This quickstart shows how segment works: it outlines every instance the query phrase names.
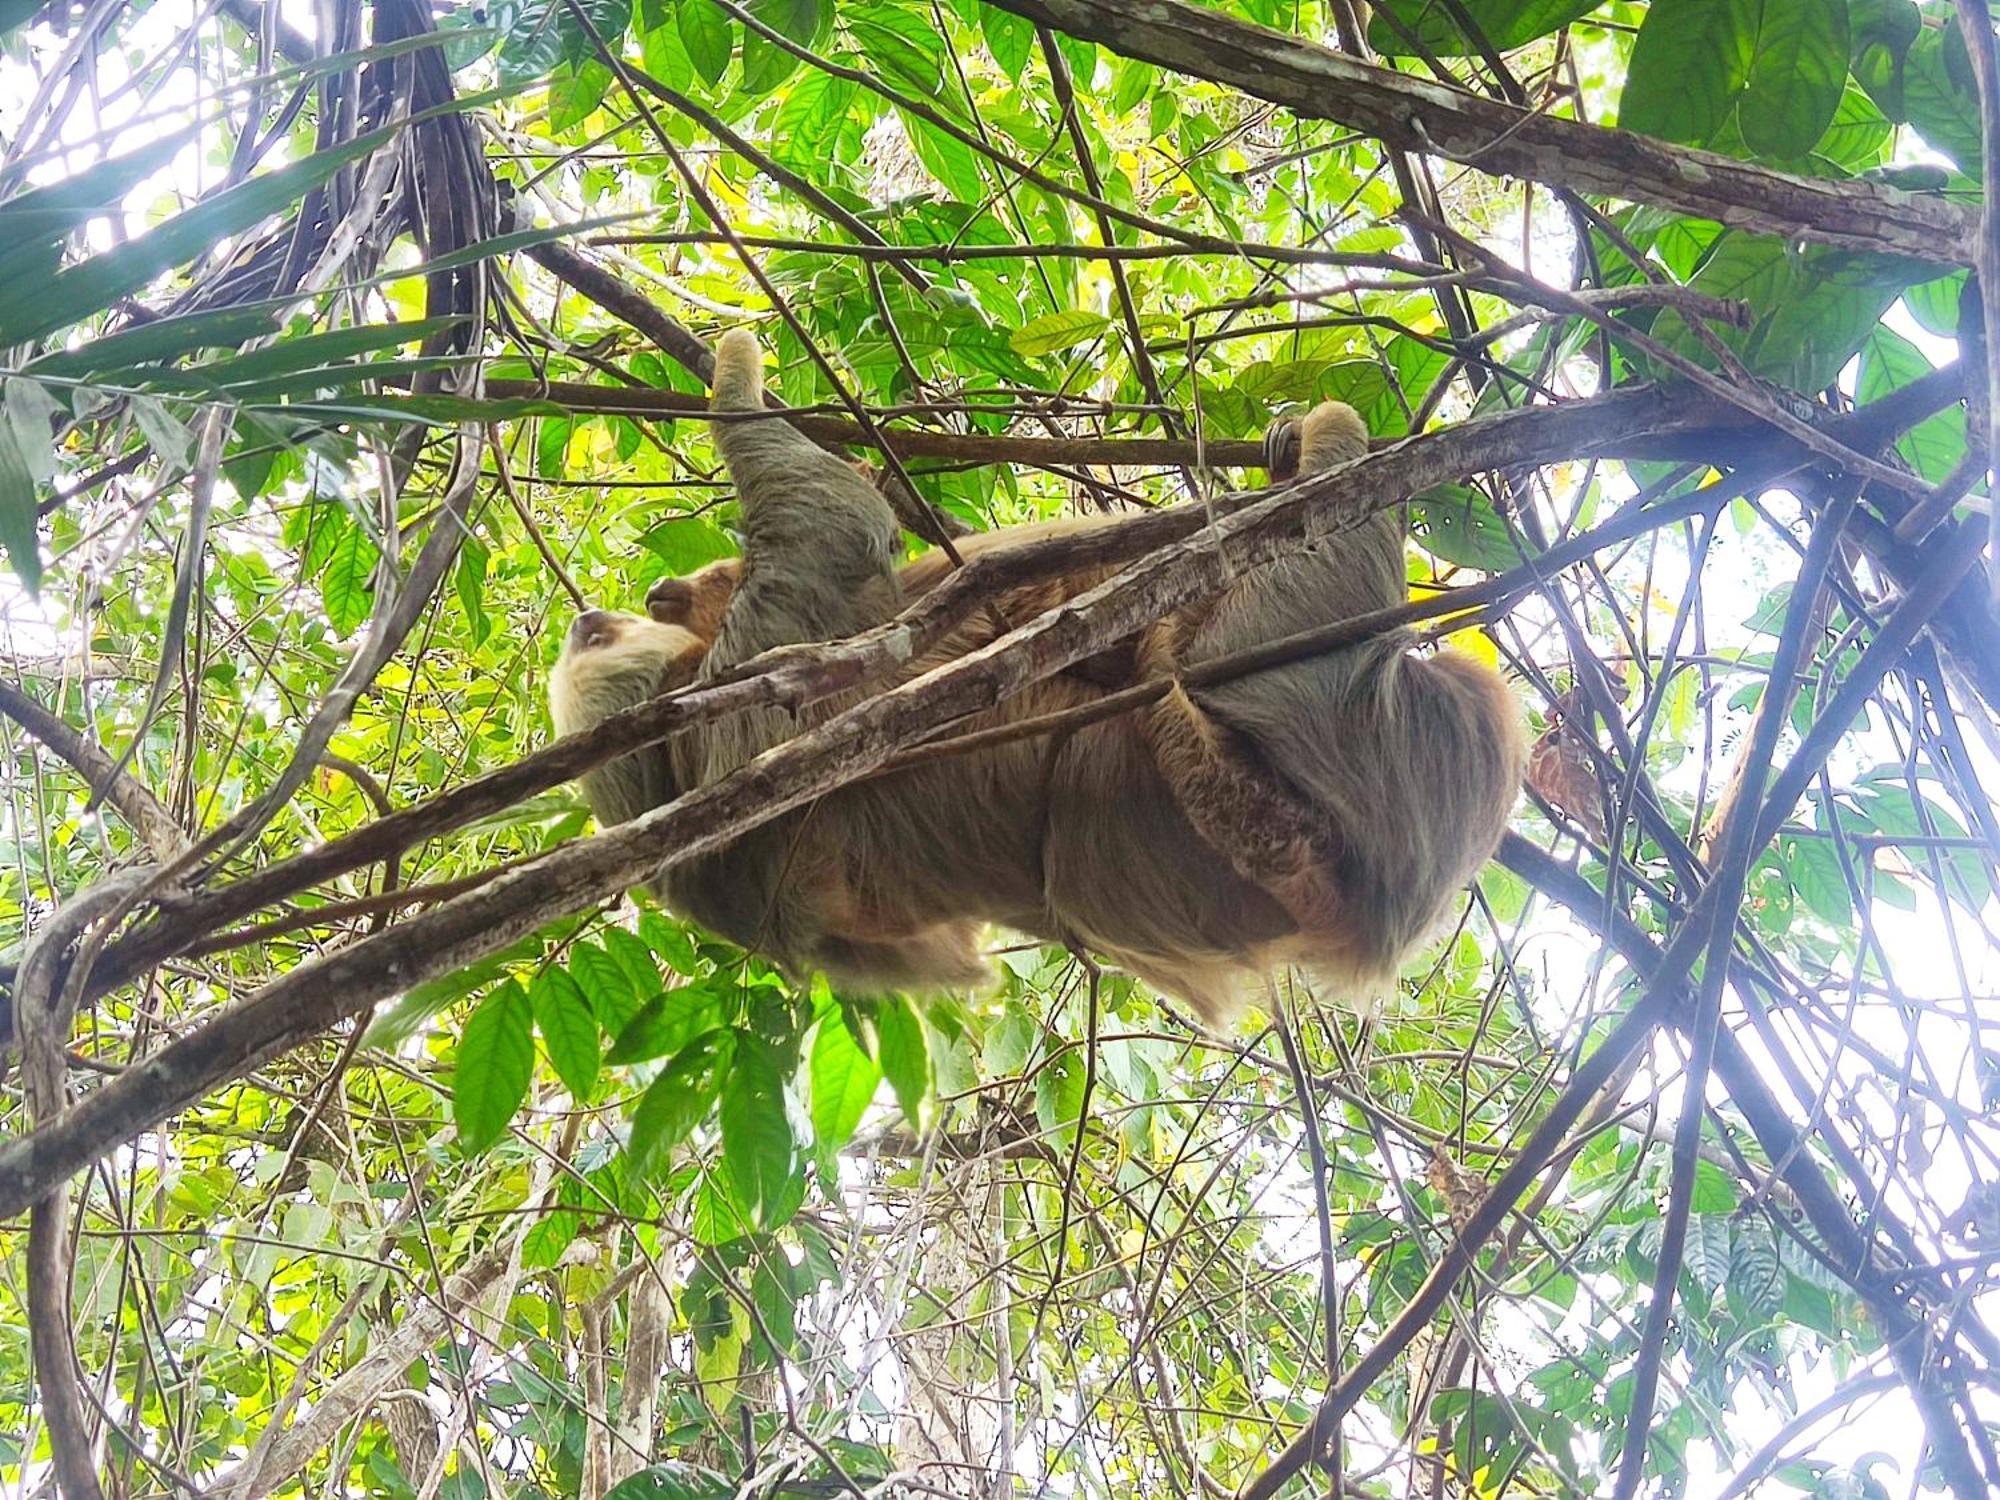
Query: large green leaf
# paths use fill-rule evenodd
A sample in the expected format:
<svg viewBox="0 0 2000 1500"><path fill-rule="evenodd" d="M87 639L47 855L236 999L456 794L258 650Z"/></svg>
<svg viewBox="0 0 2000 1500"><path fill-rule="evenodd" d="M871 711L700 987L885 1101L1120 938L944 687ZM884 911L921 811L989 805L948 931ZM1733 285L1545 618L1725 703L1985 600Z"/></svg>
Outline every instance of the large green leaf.
<svg viewBox="0 0 2000 1500"><path fill-rule="evenodd" d="M863 0L842 8L841 22L860 55L889 82L928 101L937 102L947 60L947 49L942 36L928 18L880 0Z"/></svg>
<svg viewBox="0 0 2000 1500"><path fill-rule="evenodd" d="M47 354L31 362L28 368L38 374L60 378L105 377L112 383L134 383L143 376L142 366L168 361L203 349L232 348L274 331L276 304L260 303L163 318L85 342L77 347Z"/></svg>
<svg viewBox="0 0 2000 1500"><path fill-rule="evenodd" d="M606 1059L613 1064L627 1065L677 1053L695 1038L724 1024L725 1008L714 979L669 989L649 999L618 1031Z"/></svg>
<svg viewBox="0 0 2000 1500"><path fill-rule="evenodd" d="M1852 75L1891 120L1905 120L1904 67L1909 49L1922 33L1922 13L1911 0L1847 0Z"/></svg>
<svg viewBox="0 0 2000 1500"><path fill-rule="evenodd" d="M170 132L136 151L89 166L56 182L21 193L0 205L0 281L10 281L25 268L25 262L15 260L34 247L51 248L92 218L117 210L125 199L141 182L166 166L194 135L193 127Z"/></svg>
<svg viewBox="0 0 2000 1500"><path fill-rule="evenodd" d="M1011 77L1018 80L1033 48L1034 35L1033 22L991 4L980 4L979 19L983 39L995 61Z"/></svg>
<svg viewBox="0 0 2000 1500"><path fill-rule="evenodd" d="M679 1462L663 1462L654 1464L622 1480L605 1495L604 1500L727 1500L737 1489L732 1481L710 1470Z"/></svg>
<svg viewBox="0 0 2000 1500"><path fill-rule="evenodd" d="M802 1160L792 1128L786 1095L787 1077L781 1054L771 1043L748 1032L738 1032L722 1093L720 1117L724 1159L740 1199L765 1230L784 1222L803 1194Z"/></svg>
<svg viewBox="0 0 2000 1500"><path fill-rule="evenodd" d="M1110 319L1103 314L1081 309L1073 309L1041 315L1016 330L1009 336L1009 345L1015 353L1029 358L1064 351L1101 335L1110 327Z"/></svg>
<svg viewBox="0 0 2000 1500"><path fill-rule="evenodd" d="M673 1150L706 1115L715 1095L719 1065L728 1054L729 1033L711 1032L696 1038L678 1053L647 1089L634 1111L627 1147L630 1171L640 1182L656 1180L663 1172Z"/></svg>
<svg viewBox="0 0 2000 1500"><path fill-rule="evenodd" d="M1415 56L1420 50L1437 56L1478 55L1484 50L1459 26L1451 8L1431 0L1376 0L1368 38L1376 51L1386 56ZM1463 10L1477 35L1499 52L1514 50L1595 11L1603 0L1464 0ZM1384 12L1400 24L1391 24Z"/></svg>
<svg viewBox="0 0 2000 1500"><path fill-rule="evenodd" d="M823 162L855 102L856 87L852 81L813 69L797 80L787 92L772 119L772 151L779 159L805 168Z"/></svg>
<svg viewBox="0 0 2000 1500"><path fill-rule="evenodd" d="M368 620L373 606L373 580L381 556L379 547L360 525L350 522L335 544L326 565L318 580L323 604L330 623L339 635L350 635Z"/></svg>
<svg viewBox="0 0 2000 1500"><path fill-rule="evenodd" d="M1411 519L1419 529L1418 541L1424 550L1440 560L1493 573L1507 571L1523 562L1527 539L1512 531L1480 490L1470 485L1441 486L1410 502Z"/></svg>
<svg viewBox="0 0 2000 1500"><path fill-rule="evenodd" d="M770 92L800 65L797 54L749 27L745 27L741 85L746 94L761 95ZM810 48L826 23L828 11L821 0L750 0L749 11L759 22L792 42Z"/></svg>
<svg viewBox="0 0 2000 1500"><path fill-rule="evenodd" d="M812 1118L816 1142L821 1151L836 1150L850 1140L881 1080L881 1070L848 1030L837 1008L822 1016L816 1030L810 1065Z"/></svg>
<svg viewBox="0 0 2000 1500"><path fill-rule="evenodd" d="M460 1039L452 1088L453 1114L461 1147L468 1155L481 1153L499 1139L526 1098L533 1068L532 1016L528 997L518 984L509 979L493 990L472 1014Z"/></svg>
<svg viewBox="0 0 2000 1500"><path fill-rule="evenodd" d="M535 1021L556 1073L574 1100L588 1101L600 1070L599 1027L593 1011L572 978L562 968L550 967L536 977L529 991Z"/></svg>
<svg viewBox="0 0 2000 1500"><path fill-rule="evenodd" d="M1886 326L1878 325L1869 332L1861 348L1855 395L1862 404L1871 403L1933 371L1931 363L1913 342ZM1921 477L1934 484L1948 476L1967 452L1964 406L1954 403L1906 432L1897 442L1897 451Z"/></svg>
<svg viewBox="0 0 2000 1500"><path fill-rule="evenodd" d="M675 0L675 19L680 38L695 69L712 86L719 83L727 69L734 50L734 29L722 11L709 0Z"/></svg>
<svg viewBox="0 0 2000 1500"><path fill-rule="evenodd" d="M1976 179L1983 173L1978 102L1971 86L1963 39L1955 23L1941 28L1927 28L1910 49L1903 68L1905 116L1928 144L1950 157L1962 171Z"/></svg>
<svg viewBox="0 0 2000 1500"><path fill-rule="evenodd" d="M1762 156L1782 160L1803 157L1819 141L1834 117L1846 82L1849 51L1847 0L1763 0L1762 15L1750 70L1738 104L1738 123L1745 142Z"/></svg>
<svg viewBox="0 0 2000 1500"><path fill-rule="evenodd" d="M1709 141L1727 119L1751 70L1758 30L1758 0L1665 0L1649 7L1633 45L1618 114L1618 125L1666 140L1699 145Z"/></svg>
<svg viewBox="0 0 2000 1500"><path fill-rule="evenodd" d="M41 577L35 488L29 465L14 435L11 423L0 424L0 541L21 580L31 593L38 591Z"/></svg>
<svg viewBox="0 0 2000 1500"><path fill-rule="evenodd" d="M877 1009L878 1054L884 1076L889 1080L906 1118L916 1125L922 1121L924 1104L930 1092L931 1076L929 1049L922 1020L906 999L887 996Z"/></svg>

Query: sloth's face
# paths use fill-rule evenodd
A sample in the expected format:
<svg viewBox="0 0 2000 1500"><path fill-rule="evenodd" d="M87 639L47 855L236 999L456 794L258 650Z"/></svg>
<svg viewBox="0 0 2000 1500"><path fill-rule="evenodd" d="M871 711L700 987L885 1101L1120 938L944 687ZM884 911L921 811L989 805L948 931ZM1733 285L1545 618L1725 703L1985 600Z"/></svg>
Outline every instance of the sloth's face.
<svg viewBox="0 0 2000 1500"><path fill-rule="evenodd" d="M589 728L611 714L690 682L710 644L687 628L628 613L593 609L581 612L571 626L550 680L550 705L557 733L565 735Z"/></svg>

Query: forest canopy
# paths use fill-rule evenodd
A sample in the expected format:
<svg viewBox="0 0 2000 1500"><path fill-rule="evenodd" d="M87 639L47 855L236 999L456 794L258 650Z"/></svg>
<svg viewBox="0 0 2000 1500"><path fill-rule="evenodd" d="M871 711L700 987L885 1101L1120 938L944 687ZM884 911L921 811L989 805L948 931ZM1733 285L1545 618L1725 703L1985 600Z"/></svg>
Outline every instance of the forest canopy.
<svg viewBox="0 0 2000 1500"><path fill-rule="evenodd" d="M2000 533L1988 482L2000 388L2000 226L1982 182L2000 163L2000 63L1987 4L1899 0L503 0L0 0L0 1486L21 1497L367 1495L404 1500L1214 1496L1987 1495L2000 1492L2000 1038ZM1285 971L1222 1033L1085 949L991 933L997 982L951 995L857 994L730 946L636 888L652 875L914 757L962 754L967 716L1111 649L1239 567L1407 502L1409 607L1301 652L1340 652L1395 624L1502 671L1533 743L1502 846L1388 994L1354 1001ZM740 513L703 414L717 335L749 326L792 425L880 478L912 558L999 527L1083 514L1108 583L913 681L898 667L984 608L975 567L881 632L770 654L557 742L546 694L569 621L740 551ZM597 827L575 778L680 730L843 695L853 706L635 823ZM1263 434L1327 399L1355 407L1375 445L1346 468L1272 487Z"/></svg>

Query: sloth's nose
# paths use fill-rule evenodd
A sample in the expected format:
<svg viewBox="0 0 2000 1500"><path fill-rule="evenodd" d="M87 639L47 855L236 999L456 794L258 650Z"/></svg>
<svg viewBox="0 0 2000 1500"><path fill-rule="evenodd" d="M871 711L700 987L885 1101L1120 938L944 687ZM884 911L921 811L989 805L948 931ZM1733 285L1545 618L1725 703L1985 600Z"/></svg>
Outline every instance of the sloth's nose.
<svg viewBox="0 0 2000 1500"><path fill-rule="evenodd" d="M568 633L567 648L572 651L581 651L604 645L611 640L615 632L617 616L613 612L600 609L590 609L582 612L576 617Z"/></svg>

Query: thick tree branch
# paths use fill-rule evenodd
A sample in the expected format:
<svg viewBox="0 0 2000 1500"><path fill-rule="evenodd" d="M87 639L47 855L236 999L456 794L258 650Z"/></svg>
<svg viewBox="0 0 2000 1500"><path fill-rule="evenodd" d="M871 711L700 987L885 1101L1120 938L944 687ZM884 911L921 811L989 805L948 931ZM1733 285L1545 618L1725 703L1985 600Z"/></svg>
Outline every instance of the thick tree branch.
<svg viewBox="0 0 2000 1500"><path fill-rule="evenodd" d="M1869 183L1801 178L1707 152L1534 112L1361 62L1310 42L1180 0L991 0L1002 8L1163 68L1228 85L1309 118L1329 120L1408 150L1444 157L1487 172L1710 218L1732 226L1845 248L1883 252L1940 264L1972 263L1977 219L1958 205Z"/></svg>

